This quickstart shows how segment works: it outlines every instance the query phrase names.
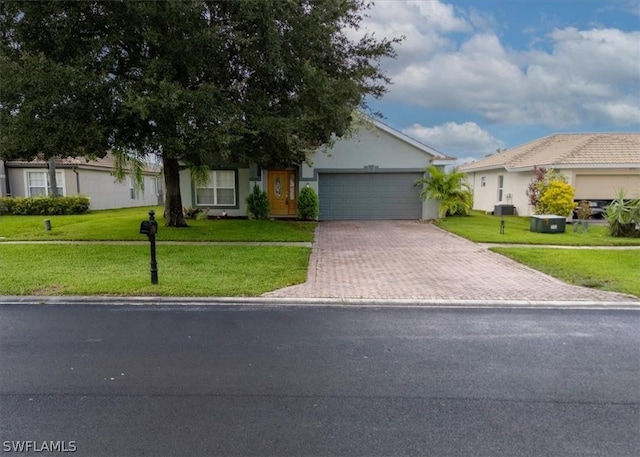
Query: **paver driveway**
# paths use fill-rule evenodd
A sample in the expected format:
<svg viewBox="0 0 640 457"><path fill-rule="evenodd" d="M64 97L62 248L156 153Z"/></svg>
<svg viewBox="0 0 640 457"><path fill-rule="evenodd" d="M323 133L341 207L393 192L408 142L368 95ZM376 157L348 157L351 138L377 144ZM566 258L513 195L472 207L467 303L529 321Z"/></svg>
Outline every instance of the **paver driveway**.
<svg viewBox="0 0 640 457"><path fill-rule="evenodd" d="M596 301L635 301L634 297L569 285L490 251L483 247L442 230L431 224L414 221L329 221L318 224L306 283L274 291L264 295L274 297L358 298L391 298L483 300ZM551 256L563 254L559 251L550 253Z"/></svg>

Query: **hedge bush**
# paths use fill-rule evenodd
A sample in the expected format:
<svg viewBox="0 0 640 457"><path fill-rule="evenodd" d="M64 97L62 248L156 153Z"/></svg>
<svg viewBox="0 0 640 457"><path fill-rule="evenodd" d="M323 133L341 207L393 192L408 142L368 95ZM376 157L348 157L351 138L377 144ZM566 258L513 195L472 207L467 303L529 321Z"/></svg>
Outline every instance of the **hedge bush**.
<svg viewBox="0 0 640 457"><path fill-rule="evenodd" d="M298 204L298 215L300 219L305 220L317 220L319 213L319 202L318 197L314 190L310 187L304 187L300 193Z"/></svg>
<svg viewBox="0 0 640 457"><path fill-rule="evenodd" d="M257 184L255 184L251 194L246 198L247 208L247 215L249 219L254 219L261 220L268 219L270 210L270 207L267 193L261 190Z"/></svg>
<svg viewBox="0 0 640 457"><path fill-rule="evenodd" d="M90 201L89 197L83 196L68 196L66 197L31 197L27 198L21 197L4 197L0 198L0 214L19 215L59 215L82 214L87 213L90 205Z"/></svg>

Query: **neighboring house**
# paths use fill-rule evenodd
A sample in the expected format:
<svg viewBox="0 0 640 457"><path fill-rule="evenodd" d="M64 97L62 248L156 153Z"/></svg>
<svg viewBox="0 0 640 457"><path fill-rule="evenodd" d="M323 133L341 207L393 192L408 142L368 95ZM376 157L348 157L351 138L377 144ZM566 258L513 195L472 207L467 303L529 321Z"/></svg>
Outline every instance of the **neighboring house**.
<svg viewBox="0 0 640 457"><path fill-rule="evenodd" d="M265 190L269 196L271 217L296 217L297 196L303 186L310 186L318 193L320 204L320 219L434 219L437 215L437 203L420 199L420 187L414 186L415 181L424 176L424 169L431 164L444 166L451 163L456 159L448 157L376 120L371 120L369 125L361 128L351 138L338 140L327 152L317 152L305 163L282 169L262 169L255 165L235 166L211 171L209 185L196 188L190 178L189 170L181 170L181 191L183 204L209 209L211 215L246 216L246 198L255 184Z"/></svg>
<svg viewBox="0 0 640 457"><path fill-rule="evenodd" d="M518 215L530 215L532 211L526 194L527 188L532 179L534 166L554 169L562 173L576 190L575 200L609 200L615 197L619 189L624 189L628 197L640 197L640 133L569 133L553 135L492 155L473 163L463 165L459 169L467 174L474 193L474 210L494 211L497 205L513 205ZM503 206L499 212L505 212Z"/></svg>
<svg viewBox="0 0 640 457"><path fill-rule="evenodd" d="M163 203L163 181L158 171L148 167L143 171L144 191L136 190L132 178L128 176L124 182L118 183L113 175L113 160L110 154L103 158L89 161L83 158L65 158L56 160L56 181L58 194L63 196L84 195L90 197L92 210L140 206L154 206ZM26 197L45 196L51 193L48 162L36 160L31 162L13 161L0 162L0 196Z"/></svg>

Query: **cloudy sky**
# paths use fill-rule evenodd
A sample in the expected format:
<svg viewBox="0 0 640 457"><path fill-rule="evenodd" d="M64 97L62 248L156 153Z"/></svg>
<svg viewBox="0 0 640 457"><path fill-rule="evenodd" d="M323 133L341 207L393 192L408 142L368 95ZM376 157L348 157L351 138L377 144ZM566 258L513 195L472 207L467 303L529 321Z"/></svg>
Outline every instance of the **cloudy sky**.
<svg viewBox="0 0 640 457"><path fill-rule="evenodd" d="M479 158L500 148L510 148L547 135L560 132L612 132L640 130L640 0L377 0L363 26L378 37L404 36L405 40L397 49L398 59L386 61L382 66L393 81L384 99L370 102L371 107L384 115L383 122L445 153L462 159Z"/></svg>

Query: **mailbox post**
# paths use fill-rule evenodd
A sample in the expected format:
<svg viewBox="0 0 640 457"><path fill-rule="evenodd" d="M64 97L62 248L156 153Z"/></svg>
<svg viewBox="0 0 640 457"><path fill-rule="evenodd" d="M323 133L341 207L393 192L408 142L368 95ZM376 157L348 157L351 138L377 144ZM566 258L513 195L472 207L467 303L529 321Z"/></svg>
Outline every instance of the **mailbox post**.
<svg viewBox="0 0 640 457"><path fill-rule="evenodd" d="M140 233L147 235L150 242L150 250L151 258L150 262L151 282L153 284L158 284L158 274L156 256L156 249L155 236L157 232L158 225L155 219L155 212L151 209L148 214L149 214L149 221L142 221L140 228Z"/></svg>

